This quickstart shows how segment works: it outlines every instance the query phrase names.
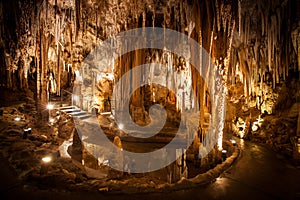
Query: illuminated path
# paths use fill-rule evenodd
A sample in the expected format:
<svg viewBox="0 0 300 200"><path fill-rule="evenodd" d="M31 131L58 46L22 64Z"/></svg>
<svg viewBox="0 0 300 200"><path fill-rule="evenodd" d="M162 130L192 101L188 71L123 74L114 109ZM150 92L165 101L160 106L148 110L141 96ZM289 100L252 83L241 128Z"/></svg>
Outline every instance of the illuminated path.
<svg viewBox="0 0 300 200"><path fill-rule="evenodd" d="M233 166L226 171L220 178L213 183L205 187L194 188L190 190L173 192L166 194L161 193L137 195L112 195L108 194L62 193L43 191L39 191L28 194L22 190L22 186L18 185L14 175L7 167L2 157L0 164L1 170L0 172L3 183L1 185L1 199L71 199L75 200L90 199L141 199L145 200L150 199L223 199L283 199L300 199L300 169L295 168L279 156L263 145L255 144L249 142L245 142L237 140L241 150L240 156Z"/></svg>
<svg viewBox="0 0 300 200"><path fill-rule="evenodd" d="M291 165L281 157L277 155L265 146L239 140L238 143L241 149L241 155L232 167L228 170L215 182L202 189L195 189L183 192L175 192L179 197L188 196L194 199L257 199L300 199L300 170Z"/></svg>
<svg viewBox="0 0 300 200"><path fill-rule="evenodd" d="M231 168L230 168L219 178L213 183L205 187L194 188L190 190L173 192L170 194L164 194L138 195L134 196L134 199L195 199L222 199L220 200L228 199L232 200L239 199L243 200L250 199L260 200L261 199L294 199L292 200L300 199L300 170L291 165L280 156L276 154L266 146L243 141L236 139L238 144L241 148L241 152L240 156ZM123 199L132 199L128 197Z"/></svg>

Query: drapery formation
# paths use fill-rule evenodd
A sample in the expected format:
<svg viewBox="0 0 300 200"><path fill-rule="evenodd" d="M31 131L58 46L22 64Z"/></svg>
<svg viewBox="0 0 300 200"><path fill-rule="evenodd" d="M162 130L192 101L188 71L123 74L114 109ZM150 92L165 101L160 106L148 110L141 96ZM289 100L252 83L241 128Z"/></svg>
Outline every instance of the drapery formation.
<svg viewBox="0 0 300 200"><path fill-rule="evenodd" d="M239 1L239 25L238 32L235 33L231 60L231 64L229 67L229 78L231 82L235 82L237 70L239 71L240 77L245 86L245 96L261 96L265 83L268 83L274 90L277 86L275 85L285 81L290 69L297 65L294 61L296 55L296 51L291 51L292 47L292 40L291 33L292 29L291 8L295 3L292 1L260 1L253 5L252 1ZM297 68L294 68L293 72L296 72Z"/></svg>
<svg viewBox="0 0 300 200"><path fill-rule="evenodd" d="M199 1L191 0L180 1L154 0L141 1L137 0L132 1L126 0L117 1L93 0L88 1L78 0L28 0L24 1L13 0L0 2L1 37L0 46L1 53L0 82L2 87L25 90L30 89L36 94L36 98L45 102L49 91L60 96L61 88L69 86L69 81L75 70L80 68L83 60L90 51L101 41L119 32L139 27L164 27L179 31L186 34L203 46L211 55L212 59L224 76L224 80L230 84L235 84L238 77L244 84L245 96L255 96L260 95L265 83L276 89L276 84L285 81L290 69L297 71L297 57L299 61L299 36L298 25L294 23L298 17L291 14L297 2L296 0L275 1L267 0L262 1L238 0L203 0ZM126 55L122 61L116 62L116 77L132 68L135 64L145 59L145 55L138 53ZM192 73L193 81L193 88L200 94L204 94L203 84L196 73ZM163 58L163 52L159 52L158 58ZM178 59L173 57L173 63L177 63Z"/></svg>

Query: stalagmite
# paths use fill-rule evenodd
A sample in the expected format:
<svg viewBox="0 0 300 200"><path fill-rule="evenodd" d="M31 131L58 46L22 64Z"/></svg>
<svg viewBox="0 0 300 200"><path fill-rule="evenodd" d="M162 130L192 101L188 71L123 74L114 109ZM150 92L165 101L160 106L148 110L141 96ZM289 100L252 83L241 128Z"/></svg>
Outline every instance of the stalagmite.
<svg viewBox="0 0 300 200"><path fill-rule="evenodd" d="M62 94L61 91L72 91L74 83L80 85L78 91L79 107L90 113L94 105L102 115L104 111L111 111L110 122L125 101L130 101L130 111L133 119L148 122L149 107L156 103L168 109L170 118L166 126L174 126L179 124L182 111L199 111L196 116L200 118L196 131L187 130L189 138L201 138L201 145L205 148L216 143L219 150L223 148L223 136L225 104L238 108L242 105L242 109L233 114L254 115L265 112L272 113L272 105L276 110L279 105L271 104L277 100L277 90L285 87L283 83L289 83L289 70L294 67L294 73L290 74L292 78L300 71L299 25L294 23L298 18L292 19L291 11L292 1L271 0L252 2L247 0L222 1L218 0L192 1L159 1L119 0L107 1L59 0L28 1L13 0L0 2L0 21L4 23L0 31L0 86L27 93L34 97L41 113L48 101L61 100L58 104L71 98L71 94ZM120 56L119 48L129 49L129 45L118 40L117 33L147 26L155 28L157 26L165 28L160 42L164 44L163 49L138 49ZM180 38L167 38L167 29L174 30L187 35L189 41L196 41L201 47L199 52L195 52L181 43L178 48L186 50L191 57L181 58L165 45L171 40L176 44ZM93 49L110 37L117 40L108 45L112 48L107 52L101 48ZM128 71L130 78L123 82L119 90L112 93L112 89ZM132 72L134 68L144 64L148 67L144 71ZM147 84L133 92L133 87L141 82ZM143 38L136 42L137 46L147 41L145 33ZM7 9L6 3L14 4L18 3L14 9ZM109 134L116 132L113 122L109 129ZM196 59L198 66L192 66L191 59ZM227 101L226 97L228 88L231 99ZM212 61L207 64L206 52ZM117 103L107 108L111 101ZM226 119L229 124L236 119ZM149 46L157 41L151 40ZM132 97L127 94L134 92Z"/></svg>

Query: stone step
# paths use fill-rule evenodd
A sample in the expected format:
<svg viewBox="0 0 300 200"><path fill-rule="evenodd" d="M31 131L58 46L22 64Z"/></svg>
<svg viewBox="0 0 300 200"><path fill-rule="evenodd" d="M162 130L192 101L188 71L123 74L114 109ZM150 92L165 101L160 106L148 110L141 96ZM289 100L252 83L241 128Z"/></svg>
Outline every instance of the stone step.
<svg viewBox="0 0 300 200"><path fill-rule="evenodd" d="M75 109L69 109L61 110L64 112L69 114L76 113L81 111L81 109L77 108L73 108Z"/></svg>
<svg viewBox="0 0 300 200"><path fill-rule="evenodd" d="M85 115L76 116L74 117L84 120L82 119L86 119L92 117L92 115L91 114L87 114Z"/></svg>
<svg viewBox="0 0 300 200"><path fill-rule="evenodd" d="M77 112L74 112L70 113L71 115L76 116L86 115L88 113L85 111L81 111Z"/></svg>
<svg viewBox="0 0 300 200"><path fill-rule="evenodd" d="M90 118L93 115L91 114L86 111L84 111L79 108L75 106L71 106L68 104L62 104L62 106L57 108L58 109L62 112L66 113L72 116L82 120Z"/></svg>
<svg viewBox="0 0 300 200"><path fill-rule="evenodd" d="M63 103L62 102L61 107L67 107L71 105L67 104Z"/></svg>
<svg viewBox="0 0 300 200"><path fill-rule="evenodd" d="M109 112L101 112L100 115L111 115L113 113Z"/></svg>
<svg viewBox="0 0 300 200"><path fill-rule="evenodd" d="M78 107L74 106L64 106L57 108L62 111L63 111L71 109L75 109Z"/></svg>

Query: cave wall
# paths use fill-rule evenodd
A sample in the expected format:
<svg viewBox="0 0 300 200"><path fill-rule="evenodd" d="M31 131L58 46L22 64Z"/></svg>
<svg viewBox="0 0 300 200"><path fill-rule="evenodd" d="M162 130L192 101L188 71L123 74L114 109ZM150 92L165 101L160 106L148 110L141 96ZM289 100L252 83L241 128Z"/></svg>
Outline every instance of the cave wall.
<svg viewBox="0 0 300 200"><path fill-rule="evenodd" d="M247 104L254 100L258 105L267 97L266 92L271 93L276 90L276 86L285 81L289 73L298 73L300 66L298 60L300 59L299 42L299 27L297 23L299 2L295 0L276 1L266 0L262 1L238 0L215 1L203 0L199 1L193 0L178 1L154 0L141 1L117 0L110 1L82 0L28 0L24 1L13 0L0 2L1 38L0 43L1 61L0 86L14 90L31 90L35 95L35 99L43 103L49 99L49 92L59 96L62 89L69 87L76 70L80 69L82 61L98 43L119 32L139 27L149 27L153 26L169 28L186 34L195 40L209 52L214 62L218 67L228 85L235 85L238 81L243 84ZM147 55L142 51L124 56L115 63L114 75L118 78L137 64L146 62ZM198 74L193 71L192 76L193 89L201 96L205 96L204 84ZM173 64L179 66L177 57L173 56ZM150 53L150 59L155 59ZM162 51L158 57L162 58ZM199 99L201 104L204 99Z"/></svg>

